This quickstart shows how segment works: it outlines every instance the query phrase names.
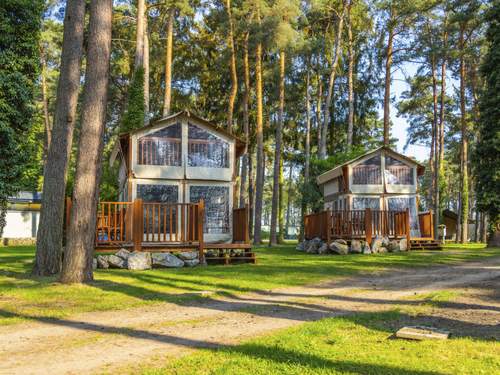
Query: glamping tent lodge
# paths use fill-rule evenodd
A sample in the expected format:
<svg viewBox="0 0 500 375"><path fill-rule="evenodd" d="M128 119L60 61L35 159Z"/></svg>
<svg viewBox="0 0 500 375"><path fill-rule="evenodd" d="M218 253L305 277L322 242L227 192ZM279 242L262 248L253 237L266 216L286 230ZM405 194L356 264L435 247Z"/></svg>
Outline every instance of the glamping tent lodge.
<svg viewBox="0 0 500 375"><path fill-rule="evenodd" d="M110 164L119 164L119 199L115 202L99 202L95 242L97 251L114 251L119 248L131 248L137 251L151 251L174 252L189 249L199 251L199 257L209 260L221 260L226 263L234 260L225 249L237 250L238 260L254 262L255 257L251 250L248 228L248 208L233 207L233 191L235 187L235 161L244 152L245 144L234 136L217 127L213 124L187 111L182 111L159 120L145 127L121 135L112 154ZM206 249L212 249L210 257L205 254Z"/></svg>
<svg viewBox="0 0 500 375"><path fill-rule="evenodd" d="M394 239L406 237L410 242L411 248L439 248L438 242L434 240L433 212L418 212L417 177L423 174L425 167L416 161L387 147L383 146L351 160L328 171L317 178L317 182L322 190L324 198L324 211L305 216L305 239L319 237L327 241L338 239L364 239L370 244L374 236L384 236Z"/></svg>

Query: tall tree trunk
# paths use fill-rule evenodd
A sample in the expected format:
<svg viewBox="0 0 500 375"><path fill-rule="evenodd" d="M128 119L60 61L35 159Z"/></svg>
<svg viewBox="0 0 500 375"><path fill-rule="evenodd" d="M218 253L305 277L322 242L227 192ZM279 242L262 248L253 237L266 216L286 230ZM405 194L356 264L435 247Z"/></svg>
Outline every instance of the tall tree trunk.
<svg viewBox="0 0 500 375"><path fill-rule="evenodd" d="M321 141L321 133L322 125L321 114L322 110L323 88L323 84L321 75L318 72L317 77L317 92L315 113L315 117L317 132L317 148L318 158L319 156L320 147Z"/></svg>
<svg viewBox="0 0 500 375"><path fill-rule="evenodd" d="M309 88L310 84L310 74L309 65L308 63L307 68L306 77L306 91L305 95L306 103L306 124L305 147L305 154L304 177L304 183L302 189L301 219L300 232L299 236L299 240L303 241L304 231L303 225L305 215L307 211L307 207L306 190L309 182L310 176L310 161L311 157L310 144L311 122L310 111L311 111L310 96Z"/></svg>
<svg viewBox="0 0 500 375"><path fill-rule="evenodd" d="M353 43L352 28L351 11L352 1L349 1L349 5L347 9L348 29L348 119L347 142L347 150L350 151L352 147L353 139L354 117L354 100L353 79L354 57Z"/></svg>
<svg viewBox="0 0 500 375"><path fill-rule="evenodd" d="M280 161L279 178L279 183L278 206L278 243L280 244L284 243L284 230L285 225L284 216L285 209L284 208L284 162L282 157Z"/></svg>
<svg viewBox="0 0 500 375"><path fill-rule="evenodd" d="M292 192L293 170L293 165L294 164L290 163L288 184L287 199L286 219L284 228L283 235L284 238L288 237L291 218L291 206L292 198L291 200Z"/></svg>
<svg viewBox="0 0 500 375"><path fill-rule="evenodd" d="M255 204L255 183L253 163L254 163L254 147L251 146L248 151L248 193L249 215L249 232L253 237L254 229Z"/></svg>
<svg viewBox="0 0 500 375"><path fill-rule="evenodd" d="M433 104L433 111L432 134L431 140L432 144L431 173L432 179L431 190L431 194L433 205L433 209L436 216L439 211L439 203L436 199L436 191L439 177L438 162L439 149L438 134L438 105L437 82L437 70L435 53L432 52L431 60L432 82ZM434 221L434 233L437 237L439 223L436 218Z"/></svg>
<svg viewBox="0 0 500 375"><path fill-rule="evenodd" d="M236 53L234 43L234 29L231 6L231 0L226 0L226 8L228 19L229 26L228 35L228 45L231 53L230 62L231 88L229 99L228 108L227 129L229 133L232 133L233 124L233 120L234 104L236 99L238 87L237 75L236 60Z"/></svg>
<svg viewBox="0 0 500 375"><path fill-rule="evenodd" d="M435 196L434 200L436 203L435 221L438 226L441 221L441 199L440 195L441 180L444 174L443 159L444 161L444 132L445 110L446 86L446 75L447 55L446 51L448 38L447 25L447 15L445 15L443 26L443 52L441 68L441 82L440 107L438 133L438 139L437 143L438 147L438 153L436 171L436 177Z"/></svg>
<svg viewBox="0 0 500 375"><path fill-rule="evenodd" d="M341 51L342 33L344 21L344 16L346 12L348 1L344 0L343 3L342 13L339 17L335 39L334 51L329 80L327 95L324 108L323 125L321 131L321 141L319 147L319 157L324 160L327 156L327 145L328 129L330 122L330 107L332 104L334 85L339 58Z"/></svg>
<svg viewBox="0 0 500 375"><path fill-rule="evenodd" d="M167 31L166 44L165 67L165 85L164 96L163 111L162 115L165 117L170 114L171 102L171 94L172 72L172 66L173 44L173 30L174 16L175 10L173 7L168 10L168 20Z"/></svg>
<svg viewBox="0 0 500 375"><path fill-rule="evenodd" d="M256 141L257 145L256 170L256 186L255 203L254 218L255 222L254 229L254 245L260 245L261 241L261 222L262 218L263 196L264 174L264 167L263 162L264 158L263 141L263 103L262 80L262 44L259 40L256 47L256 69L255 67L256 84L255 88L256 94ZM260 25L260 14L256 16Z"/></svg>
<svg viewBox="0 0 500 375"><path fill-rule="evenodd" d="M487 239L488 225L488 215L485 213L484 212L481 216L480 238L480 242L485 243L486 243Z"/></svg>
<svg viewBox="0 0 500 375"><path fill-rule="evenodd" d="M249 33L247 32L244 37L243 56L244 83L243 104L243 120L244 138L246 143L245 147L245 151L242 158L241 178L240 187L240 207L245 207L247 192L246 188L247 177L249 166L249 148L248 143L250 138L249 135L249 111L250 89L250 77L249 62L248 47Z"/></svg>
<svg viewBox="0 0 500 375"><path fill-rule="evenodd" d="M81 134L80 138L71 213L71 218L66 251L60 280L64 283L76 283L93 280L92 265L94 247L97 205L99 189L100 169L102 155L104 130L106 114L111 45L112 12L113 0L92 0L90 7L88 62L86 72L82 106Z"/></svg>
<svg viewBox="0 0 500 375"><path fill-rule="evenodd" d="M285 67L286 55L284 51L280 51L280 61L279 59L280 66L279 70L280 74L279 83L279 105L278 120L276 128L275 143L275 155L274 159L273 182L272 204L270 230L270 237L269 246L276 245L278 241L277 232L277 221L280 208L280 183L282 171L282 162L281 157L282 149L282 132L284 121L285 86Z"/></svg>
<svg viewBox="0 0 500 375"><path fill-rule="evenodd" d="M50 120L47 87L46 77L47 71L46 54L42 46L40 49L41 75L41 83L42 105L44 125L44 151L43 155L44 165L47 159L48 151L50 146L52 129Z"/></svg>
<svg viewBox="0 0 500 375"><path fill-rule="evenodd" d="M466 71L464 51L465 47L464 32L464 25L461 25L460 36L459 34L460 57L460 101L461 123L461 205L459 214L461 217L461 232L460 243L467 243L468 239L468 215L469 207L468 170L468 136L466 114L466 99L465 95L466 79Z"/></svg>
<svg viewBox="0 0 500 375"><path fill-rule="evenodd" d="M144 97L145 105L144 109L145 115L145 124L149 123L150 101L150 87L149 80L150 76L149 47L148 21L148 12L144 12L144 41L143 50L144 48L143 56L144 78Z"/></svg>
<svg viewBox="0 0 500 375"><path fill-rule="evenodd" d="M136 32L136 45L134 65L134 68L136 71L139 67L143 67L144 59L144 36L145 24L144 20L145 8L145 0L137 0L137 9Z"/></svg>
<svg viewBox="0 0 500 375"><path fill-rule="evenodd" d="M392 26L388 29L388 41L386 50L385 73L384 103L384 115L383 120L384 130L383 134L384 140L383 139L384 145L388 146L390 143L390 105L391 83L391 73L393 57L393 48L394 30Z"/></svg>
<svg viewBox="0 0 500 375"><path fill-rule="evenodd" d="M63 235L64 201L68 166L70 156L80 82L81 62L83 43L85 8L85 2L80 0L68 0L66 4L66 11L64 23L63 41L60 70L57 92L55 115L52 132L51 146L48 153L44 176L40 223L37 235L37 241L35 263L33 270L33 275L46 276L60 273Z"/></svg>

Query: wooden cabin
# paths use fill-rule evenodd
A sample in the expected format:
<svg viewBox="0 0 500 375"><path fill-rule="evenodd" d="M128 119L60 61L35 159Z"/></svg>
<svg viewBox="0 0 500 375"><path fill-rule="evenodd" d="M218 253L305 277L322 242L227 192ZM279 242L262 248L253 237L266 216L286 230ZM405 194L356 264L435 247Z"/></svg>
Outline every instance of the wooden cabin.
<svg viewBox="0 0 500 375"><path fill-rule="evenodd" d="M176 251L188 248L198 248L202 257L204 249L250 249L247 208L232 207L236 175L236 160L244 152L245 144L236 137L210 122L187 111L183 111L158 120L147 126L121 135L111 155L110 165L118 165L119 199L115 202L101 202L99 206L96 236L96 246L98 250L128 246L138 250Z"/></svg>
<svg viewBox="0 0 500 375"><path fill-rule="evenodd" d="M412 239L415 246L434 239L432 216L432 212L418 213L418 197L417 178L422 175L425 169L420 163L387 147L383 146L362 155L330 170L317 177L317 181L324 195L324 212L306 216L306 233L309 228L319 226L307 223L313 221L327 221L322 237L351 239L358 238L365 238L370 242L372 237L378 235L394 238L406 236ZM313 229L309 237L316 235Z"/></svg>

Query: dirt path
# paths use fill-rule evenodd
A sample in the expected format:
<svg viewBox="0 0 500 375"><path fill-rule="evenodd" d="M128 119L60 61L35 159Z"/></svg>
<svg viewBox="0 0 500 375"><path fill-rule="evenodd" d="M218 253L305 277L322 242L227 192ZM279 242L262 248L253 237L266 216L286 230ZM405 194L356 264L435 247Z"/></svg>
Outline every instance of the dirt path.
<svg viewBox="0 0 500 375"><path fill-rule="evenodd" d="M65 319L51 319L0 328L0 374L73 374L110 372L114 369L147 361L158 355L180 356L195 348L234 344L244 339L308 321L366 311L384 311L399 306L420 304L418 294L454 289L461 291L460 297L436 307L424 315L407 318L413 323L437 324L459 335L500 338L500 258L490 258L483 261L450 266L392 271L380 274L333 281L311 286L285 289L225 298L206 297L201 300L180 304L167 303L122 311L89 313Z"/></svg>

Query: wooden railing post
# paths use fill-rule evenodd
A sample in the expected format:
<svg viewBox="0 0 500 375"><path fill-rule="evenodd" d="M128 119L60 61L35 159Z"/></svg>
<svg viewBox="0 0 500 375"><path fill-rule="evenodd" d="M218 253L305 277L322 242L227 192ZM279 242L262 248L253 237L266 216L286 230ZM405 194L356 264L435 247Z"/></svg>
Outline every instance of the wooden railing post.
<svg viewBox="0 0 500 375"><path fill-rule="evenodd" d="M368 245L371 246L372 240L372 220L371 209L366 207L365 212L365 239Z"/></svg>
<svg viewBox="0 0 500 375"><path fill-rule="evenodd" d="M143 209L143 203L142 199L136 199L133 203L133 222L132 226L133 236L133 241L134 251L142 251L142 245L144 233Z"/></svg>
<svg viewBox="0 0 500 375"><path fill-rule="evenodd" d="M198 204L198 229L197 227L198 232L199 252L199 261L202 262L204 258L204 235L203 230L204 214L205 206L204 201L205 200L201 199Z"/></svg>
<svg viewBox="0 0 500 375"><path fill-rule="evenodd" d="M430 220L430 230L431 238L434 239L435 239L434 234L434 215L433 210L429 210Z"/></svg>
<svg viewBox="0 0 500 375"><path fill-rule="evenodd" d="M411 247L410 228L410 212L409 208L407 208L405 214L405 224L406 236L407 244L407 248L409 251Z"/></svg>

